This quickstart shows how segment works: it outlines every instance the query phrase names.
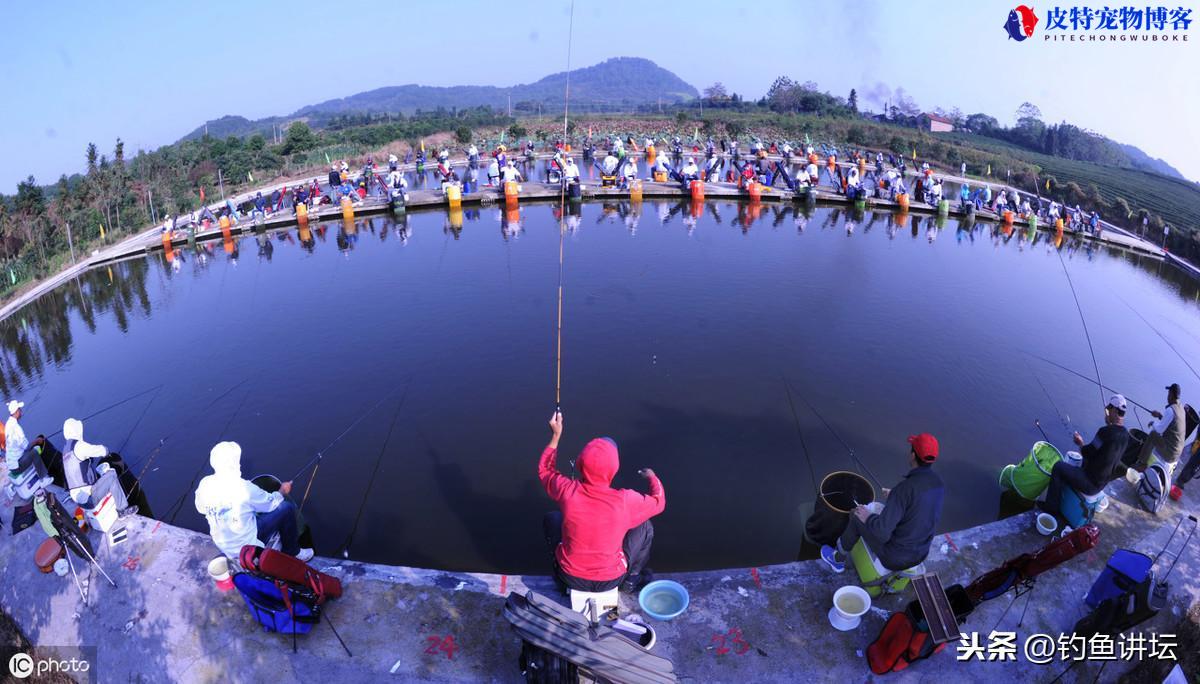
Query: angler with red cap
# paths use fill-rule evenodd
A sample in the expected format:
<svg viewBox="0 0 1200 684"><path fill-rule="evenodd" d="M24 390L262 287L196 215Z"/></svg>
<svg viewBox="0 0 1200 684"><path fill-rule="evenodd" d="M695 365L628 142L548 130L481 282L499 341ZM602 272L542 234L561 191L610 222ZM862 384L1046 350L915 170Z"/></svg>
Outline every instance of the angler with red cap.
<svg viewBox="0 0 1200 684"><path fill-rule="evenodd" d="M620 586L621 590L632 593L648 580L650 573L646 568L654 531L649 519L665 510L665 493L662 483L650 468L638 471L648 482L649 493L645 495L630 489L616 489L610 486L620 466L616 442L608 437L596 438L587 443L578 458L579 481L558 472L556 463L557 449L562 430L562 413L556 412L550 421L552 436L538 462L538 477L544 488L561 509L547 514L544 521L544 534L554 551L556 580L569 589L587 592L604 592Z"/></svg>
<svg viewBox="0 0 1200 684"><path fill-rule="evenodd" d="M872 514L866 506L857 506L851 513L849 523L837 543L837 548L826 545L821 548L821 556L836 573L843 573L850 550L861 537L888 570L901 571L915 566L925 561L942 510L945 485L932 466L939 454L939 446L935 437L927 432L908 437L910 446L909 463L911 469L904 479L891 491L881 512Z"/></svg>

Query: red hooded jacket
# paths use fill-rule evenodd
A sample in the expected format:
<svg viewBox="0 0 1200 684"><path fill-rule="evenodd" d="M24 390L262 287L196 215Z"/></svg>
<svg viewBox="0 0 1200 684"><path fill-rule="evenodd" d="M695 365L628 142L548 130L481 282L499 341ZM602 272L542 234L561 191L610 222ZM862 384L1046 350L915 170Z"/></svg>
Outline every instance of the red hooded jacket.
<svg viewBox="0 0 1200 684"><path fill-rule="evenodd" d="M559 505L564 517L561 543L555 551L560 568L569 575L586 580L607 581L623 577L629 565L623 551L624 534L665 510L665 491L658 477L650 478L648 496L629 489L613 489L610 485L619 468L618 449L611 440L600 438L591 441L584 448L577 461L582 480L575 480L560 473L556 466L557 449L548 447L544 450L538 463L538 476L550 497Z"/></svg>

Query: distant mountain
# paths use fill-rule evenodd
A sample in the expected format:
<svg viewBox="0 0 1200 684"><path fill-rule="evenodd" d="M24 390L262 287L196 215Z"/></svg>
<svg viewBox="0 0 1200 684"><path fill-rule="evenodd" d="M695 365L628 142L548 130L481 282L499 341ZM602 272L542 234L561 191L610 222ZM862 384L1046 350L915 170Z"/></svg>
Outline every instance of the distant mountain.
<svg viewBox="0 0 1200 684"><path fill-rule="evenodd" d="M1180 172L1164 160L1160 158L1153 158L1136 146L1118 143L1116 144L1127 154L1133 167L1139 169L1169 177L1187 180Z"/></svg>
<svg viewBox="0 0 1200 684"><path fill-rule="evenodd" d="M504 111L511 105L514 112L526 113L562 107L568 73L560 71L530 84L520 84L508 87L484 86L431 87L413 84L385 87L304 107L285 117L273 117L253 121L237 116L226 116L208 123L208 134L219 137L234 135L243 136L265 131L269 135L273 124L303 118L315 127L322 127L331 117L352 113L411 113L418 109L427 110L488 106ZM617 57L593 66L570 71L570 97L572 108L581 111L618 106L631 106L661 101L665 104L699 98L697 89L669 71L644 58ZM183 139L198 138L204 134L206 127L200 126Z"/></svg>

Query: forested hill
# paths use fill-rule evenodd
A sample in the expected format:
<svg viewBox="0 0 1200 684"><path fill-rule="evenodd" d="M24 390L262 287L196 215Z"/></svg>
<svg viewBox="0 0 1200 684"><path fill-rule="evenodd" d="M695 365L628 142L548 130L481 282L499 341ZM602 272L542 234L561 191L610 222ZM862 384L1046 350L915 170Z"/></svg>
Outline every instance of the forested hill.
<svg viewBox="0 0 1200 684"><path fill-rule="evenodd" d="M545 77L533 83L508 87L486 86L431 87L413 84L381 88L304 107L287 117L274 117L253 121L237 116L227 116L208 123L208 134L215 136L243 135L272 130L272 124L303 118L313 127L320 128L333 117L347 114L400 113L410 114L416 110L464 109L483 105L504 111L511 105L514 113L525 114L562 106L566 85L567 72L560 72ZM583 112L661 102L665 105L697 98L699 94L695 87L650 60L639 58L619 57L570 72L570 97L573 110ZM204 135L206 126L202 125L183 138L194 139Z"/></svg>

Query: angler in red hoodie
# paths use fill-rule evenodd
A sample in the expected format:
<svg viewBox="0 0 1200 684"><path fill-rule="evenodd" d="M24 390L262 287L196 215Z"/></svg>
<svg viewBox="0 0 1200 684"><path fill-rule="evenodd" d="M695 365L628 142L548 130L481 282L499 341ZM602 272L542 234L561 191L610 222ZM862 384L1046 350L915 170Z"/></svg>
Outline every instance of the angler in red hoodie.
<svg viewBox="0 0 1200 684"><path fill-rule="evenodd" d="M557 449L562 430L562 414L557 412L550 421L552 436L538 463L538 479L561 510L546 514L544 529L547 541L554 549L556 579L570 589L591 592L607 591L619 585L623 591L631 592L640 588L653 537L653 528L649 519L665 510L665 491L658 477L648 468L638 471L649 482L649 495L632 490L611 488L611 483L619 468L618 450L615 441L606 437L593 439L585 446L577 460L580 481L559 473L556 465Z"/></svg>

